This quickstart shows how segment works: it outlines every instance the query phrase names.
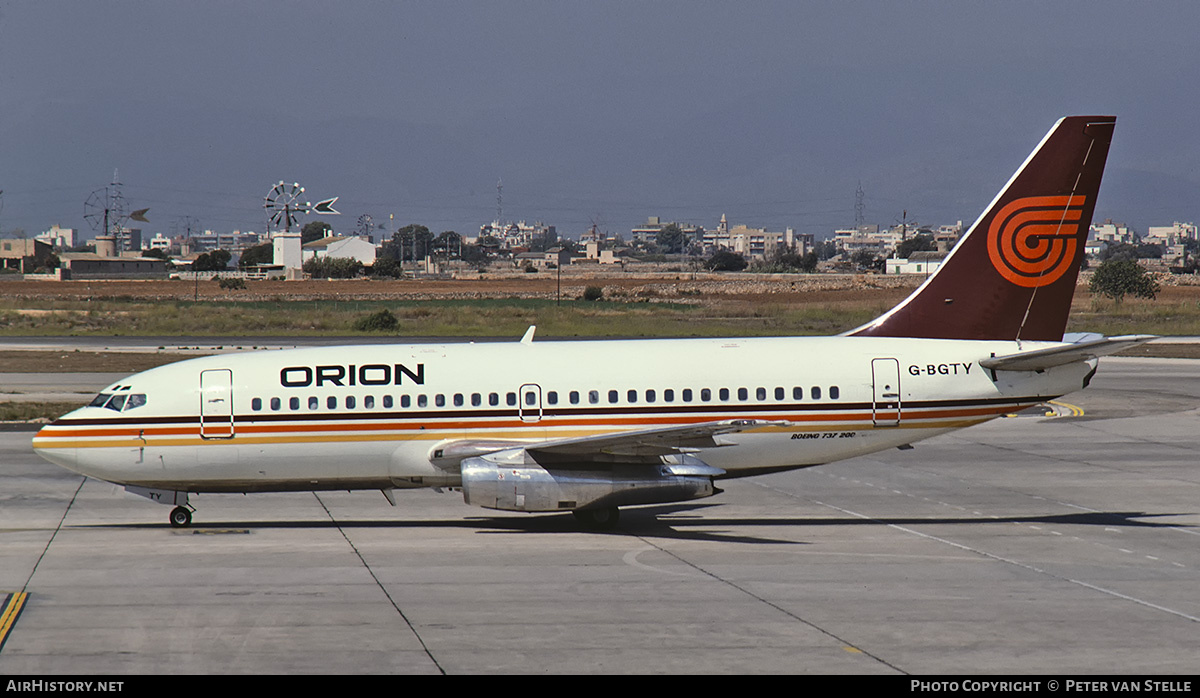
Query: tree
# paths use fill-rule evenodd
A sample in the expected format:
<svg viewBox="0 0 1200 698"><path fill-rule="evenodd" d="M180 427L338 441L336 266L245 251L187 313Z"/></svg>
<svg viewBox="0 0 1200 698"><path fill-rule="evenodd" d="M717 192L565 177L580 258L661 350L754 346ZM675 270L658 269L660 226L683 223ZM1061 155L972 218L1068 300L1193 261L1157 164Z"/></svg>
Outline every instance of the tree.
<svg viewBox="0 0 1200 698"><path fill-rule="evenodd" d="M403 276L403 270L399 262L391 257L380 255L376 260L372 267L372 274L377 277L382 277L399 278Z"/></svg>
<svg viewBox="0 0 1200 698"><path fill-rule="evenodd" d="M868 250L859 250L852 254L850 260L859 270L868 271L872 270L881 271L884 266L884 260Z"/></svg>
<svg viewBox="0 0 1200 698"><path fill-rule="evenodd" d="M670 223L659 230L654 240L664 253L668 254L681 253L687 242L687 235L676 223Z"/></svg>
<svg viewBox="0 0 1200 698"><path fill-rule="evenodd" d="M907 259L915 252L920 251L932 251L936 250L936 245L932 235L921 233L906 239L898 244L896 250L896 255L898 258Z"/></svg>
<svg viewBox="0 0 1200 698"><path fill-rule="evenodd" d="M790 251L780 254L775 261L777 265L784 269L797 271L807 273L812 273L816 270L818 263L818 257L815 251L811 251L804 255L800 255L795 252Z"/></svg>
<svg viewBox="0 0 1200 698"><path fill-rule="evenodd" d="M353 258L314 257L305 262L302 267L303 271L314 278L355 278L361 275L364 268L361 262Z"/></svg>
<svg viewBox="0 0 1200 698"><path fill-rule="evenodd" d="M250 266L261 265L268 265L274 263L274 244L269 242L248 248L243 252L237 265L242 268Z"/></svg>
<svg viewBox="0 0 1200 698"><path fill-rule="evenodd" d="M1089 284L1089 289L1092 293L1110 297L1119 305L1125 295L1154 299L1160 288L1156 280L1148 274L1144 268L1136 262L1128 259L1110 259L1101 263L1094 273Z"/></svg>
<svg viewBox="0 0 1200 698"><path fill-rule="evenodd" d="M744 257L740 254L725 250L717 250L705 263L705 268L711 271L740 271L746 268L748 264Z"/></svg>
<svg viewBox="0 0 1200 698"><path fill-rule="evenodd" d="M310 221L304 225L301 231L301 245L306 244L323 238L332 235L333 230L331 225L323 221Z"/></svg>
<svg viewBox="0 0 1200 698"><path fill-rule="evenodd" d="M401 261L422 259L429 254L433 235L426 226L415 224L410 224L394 232L390 240L383 243L380 253L391 258Z"/></svg>
<svg viewBox="0 0 1200 698"><path fill-rule="evenodd" d="M207 253L203 253L199 255L193 263L192 268L195 271L219 271L226 270L232 255L228 251L221 249L217 249Z"/></svg>

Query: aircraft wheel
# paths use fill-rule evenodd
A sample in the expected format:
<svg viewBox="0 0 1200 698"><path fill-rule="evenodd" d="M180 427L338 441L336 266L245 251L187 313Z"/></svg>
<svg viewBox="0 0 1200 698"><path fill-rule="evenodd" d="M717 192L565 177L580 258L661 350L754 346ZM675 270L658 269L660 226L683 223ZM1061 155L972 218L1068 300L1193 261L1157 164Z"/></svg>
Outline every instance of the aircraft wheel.
<svg viewBox="0 0 1200 698"><path fill-rule="evenodd" d="M619 511L617 507L610 508L579 510L574 510L573 514L577 520L589 528L600 530L608 530L613 528L617 525L619 518Z"/></svg>
<svg viewBox="0 0 1200 698"><path fill-rule="evenodd" d="M192 522L192 516L191 511L182 506L177 506L171 511L169 519L172 527L179 528L186 528L190 526Z"/></svg>

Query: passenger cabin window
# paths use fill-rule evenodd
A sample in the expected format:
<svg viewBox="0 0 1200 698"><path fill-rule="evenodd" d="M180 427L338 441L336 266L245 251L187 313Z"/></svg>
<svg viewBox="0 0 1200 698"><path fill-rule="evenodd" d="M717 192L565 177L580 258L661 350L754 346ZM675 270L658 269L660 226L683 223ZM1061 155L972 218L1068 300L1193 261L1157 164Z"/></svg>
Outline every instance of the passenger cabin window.
<svg viewBox="0 0 1200 698"><path fill-rule="evenodd" d="M499 406L499 395L493 392L489 394L488 401L489 406Z"/></svg>
<svg viewBox="0 0 1200 698"><path fill-rule="evenodd" d="M756 390L756 399L760 401L765 401L767 398L767 393L766 388L762 387L758 387Z"/></svg>
<svg viewBox="0 0 1200 698"><path fill-rule="evenodd" d="M548 404L552 405L556 405L558 401L558 395L556 391L549 391L547 394L547 400Z"/></svg>
<svg viewBox="0 0 1200 698"><path fill-rule="evenodd" d="M656 402L656 391L651 389L645 392L645 398L646 402L651 403Z"/></svg>
<svg viewBox="0 0 1200 698"><path fill-rule="evenodd" d="M337 409L337 398L334 396L329 396L326 401L326 405L327 409L332 410Z"/></svg>
<svg viewBox="0 0 1200 698"><path fill-rule="evenodd" d="M682 400L685 402L692 402L693 398L693 392L691 388L687 389L683 389L681 392Z"/></svg>
<svg viewBox="0 0 1200 698"><path fill-rule="evenodd" d="M482 395L479 393L471 393L471 405L477 407L482 405Z"/></svg>
<svg viewBox="0 0 1200 698"><path fill-rule="evenodd" d="M506 394L506 404L509 406L517 406L517 396L515 392L510 392Z"/></svg>
<svg viewBox="0 0 1200 698"><path fill-rule="evenodd" d="M310 396L308 399L308 410L315 410L319 409L319 399L315 396Z"/></svg>
<svg viewBox="0 0 1200 698"><path fill-rule="evenodd" d="M741 387L737 391L738 400L743 401L748 400L748 392L747 388Z"/></svg>
<svg viewBox="0 0 1200 698"><path fill-rule="evenodd" d="M588 392L589 399L589 403L596 404L600 402L599 391L593 390Z"/></svg>
<svg viewBox="0 0 1200 698"><path fill-rule="evenodd" d="M251 409L254 411L261 411L262 407L262 402L261 398L256 397L251 400ZM94 406L95 402L94 400L92 406Z"/></svg>
<svg viewBox="0 0 1200 698"><path fill-rule="evenodd" d="M798 401L803 399L803 388L798 386L793 388L793 399Z"/></svg>
<svg viewBox="0 0 1200 698"><path fill-rule="evenodd" d="M402 408L409 408L411 405L411 396L407 395L402 395L400 398L400 404Z"/></svg>
<svg viewBox="0 0 1200 698"><path fill-rule="evenodd" d="M453 399L453 405L457 407L461 407L465 404L464 400L464 396L461 394L454 394Z"/></svg>
<svg viewBox="0 0 1200 698"><path fill-rule="evenodd" d="M817 400L821 399L821 390L819 386L813 386L810 391L812 399Z"/></svg>
<svg viewBox="0 0 1200 698"><path fill-rule="evenodd" d="M300 399L297 397L290 397L289 400L289 409L294 411L300 409Z"/></svg>
<svg viewBox="0 0 1200 698"><path fill-rule="evenodd" d="M580 399L580 395L578 391L570 391L569 396L569 400L570 404L579 404Z"/></svg>
<svg viewBox="0 0 1200 698"><path fill-rule="evenodd" d="M711 390L707 388L701 390L700 395L701 401L706 402L711 401Z"/></svg>
<svg viewBox="0 0 1200 698"><path fill-rule="evenodd" d="M354 409L356 406L356 398L353 396L347 396L345 399L345 407L348 409Z"/></svg>
<svg viewBox="0 0 1200 698"><path fill-rule="evenodd" d="M272 411L276 411L280 410L281 406L281 401L279 397L274 397L270 399L270 407Z"/></svg>
<svg viewBox="0 0 1200 698"><path fill-rule="evenodd" d="M779 401L783 401L785 398L785 392L784 388L780 387L776 387L774 390L774 396L775 400Z"/></svg>
<svg viewBox="0 0 1200 698"><path fill-rule="evenodd" d="M393 406L393 398L389 395L385 395L382 399L382 406L386 409L391 409Z"/></svg>
<svg viewBox="0 0 1200 698"><path fill-rule="evenodd" d="M375 405L375 397L371 396L364 397L363 405L365 409L373 409Z"/></svg>
<svg viewBox="0 0 1200 698"><path fill-rule="evenodd" d="M665 402L674 402L674 389L665 389L663 392L663 398Z"/></svg>
<svg viewBox="0 0 1200 698"><path fill-rule="evenodd" d="M728 401L730 396L730 392L728 388L720 388L719 391L719 397L721 401Z"/></svg>
<svg viewBox="0 0 1200 698"><path fill-rule="evenodd" d="M829 389L829 395L830 399L835 399L833 400L839 399L840 395L840 390L838 386L831 386Z"/></svg>
<svg viewBox="0 0 1200 698"><path fill-rule="evenodd" d="M416 404L418 408L422 408L427 407L428 403L427 395L422 394L418 394Z"/></svg>
<svg viewBox="0 0 1200 698"><path fill-rule="evenodd" d="M445 399L444 395L440 394L435 394L435 406L440 407L445 406Z"/></svg>
<svg viewBox="0 0 1200 698"><path fill-rule="evenodd" d="M609 390L608 393L608 403L617 403L619 399L619 394L617 390Z"/></svg>
<svg viewBox="0 0 1200 698"><path fill-rule="evenodd" d="M627 398L628 402L633 403L637 402L637 390L627 390Z"/></svg>

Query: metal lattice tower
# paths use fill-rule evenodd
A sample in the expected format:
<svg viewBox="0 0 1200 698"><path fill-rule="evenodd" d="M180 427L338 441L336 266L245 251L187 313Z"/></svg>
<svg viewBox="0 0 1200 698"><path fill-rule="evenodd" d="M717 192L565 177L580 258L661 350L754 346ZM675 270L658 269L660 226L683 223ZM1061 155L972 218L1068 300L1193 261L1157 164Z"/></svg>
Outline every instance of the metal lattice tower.
<svg viewBox="0 0 1200 698"><path fill-rule="evenodd" d="M861 229L865 224L865 207L864 202L865 194L859 180L857 187L855 197L855 225L856 229Z"/></svg>

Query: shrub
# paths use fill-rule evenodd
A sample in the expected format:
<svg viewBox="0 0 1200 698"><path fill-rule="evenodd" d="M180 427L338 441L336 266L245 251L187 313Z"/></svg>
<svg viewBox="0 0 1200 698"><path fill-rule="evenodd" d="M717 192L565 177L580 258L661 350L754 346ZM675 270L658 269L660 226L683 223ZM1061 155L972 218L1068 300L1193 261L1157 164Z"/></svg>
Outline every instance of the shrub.
<svg viewBox="0 0 1200 698"><path fill-rule="evenodd" d="M584 301L597 301L602 299L603 295L602 287L596 286L587 286L582 297Z"/></svg>
<svg viewBox="0 0 1200 698"><path fill-rule="evenodd" d="M228 277L224 278L220 278L218 281L219 288L226 290L239 290L247 288L247 285L244 279L239 277Z"/></svg>
<svg viewBox="0 0 1200 698"><path fill-rule="evenodd" d="M386 308L375 313L359 318L354 322L353 327L356 331L369 332L393 332L397 330L399 326L399 320Z"/></svg>
<svg viewBox="0 0 1200 698"><path fill-rule="evenodd" d="M1126 294L1153 300L1160 289L1156 280L1148 274L1142 266L1130 259L1108 259L1100 264L1094 273L1089 284L1089 290L1093 293L1111 297L1118 305Z"/></svg>

